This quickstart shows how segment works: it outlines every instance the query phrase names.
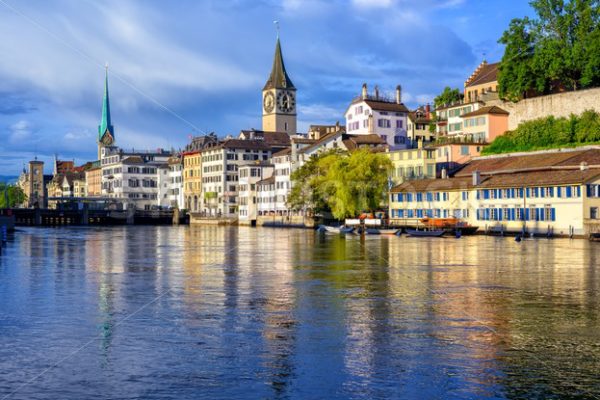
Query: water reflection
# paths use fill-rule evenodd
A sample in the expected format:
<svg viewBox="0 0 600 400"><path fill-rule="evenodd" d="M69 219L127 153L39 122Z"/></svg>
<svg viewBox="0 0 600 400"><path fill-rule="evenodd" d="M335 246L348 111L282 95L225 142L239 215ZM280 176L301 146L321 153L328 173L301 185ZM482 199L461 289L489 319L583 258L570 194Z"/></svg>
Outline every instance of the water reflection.
<svg viewBox="0 0 600 400"><path fill-rule="evenodd" d="M119 227L103 229L25 229L17 235L0 258L0 397L19 387L13 398L114 398L116 393L125 398L490 398L590 398L600 394L599 300L598 245L584 241L550 240L526 241L520 244L504 238L423 239L388 237L347 238L315 235L312 231L216 227ZM82 348L30 385L20 386L77 348Z"/></svg>

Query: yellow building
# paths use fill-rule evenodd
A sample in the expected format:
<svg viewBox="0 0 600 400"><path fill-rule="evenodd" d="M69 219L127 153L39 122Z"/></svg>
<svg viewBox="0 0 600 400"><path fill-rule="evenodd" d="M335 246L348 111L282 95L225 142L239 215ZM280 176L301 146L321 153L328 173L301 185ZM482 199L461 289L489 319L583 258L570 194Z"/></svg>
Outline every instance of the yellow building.
<svg viewBox="0 0 600 400"><path fill-rule="evenodd" d="M101 196L102 192L102 169L100 165L99 161L95 161L90 169L85 171L86 193L86 197L94 197Z"/></svg>
<svg viewBox="0 0 600 400"><path fill-rule="evenodd" d="M460 218L484 231L501 232L528 232L534 234L576 235L581 236L600 231L600 169L591 163L600 156L600 146L592 149L580 150L543 151L527 154L484 157L475 160L455 177L447 179L406 181L391 190L389 215L397 224L414 225L422 218Z"/></svg>
<svg viewBox="0 0 600 400"><path fill-rule="evenodd" d="M392 177L393 182L397 184L408 180L434 178L436 177L436 160L434 148L423 148L420 141L417 149L411 149L391 151L386 153L392 162L393 166Z"/></svg>
<svg viewBox="0 0 600 400"><path fill-rule="evenodd" d="M465 82L464 87L464 98L465 102L473 102L481 100L485 100L486 95L497 93L498 84L497 77L499 63L488 64L487 61L483 61Z"/></svg>
<svg viewBox="0 0 600 400"><path fill-rule="evenodd" d="M184 200L186 209L191 212L199 212L201 208L202 190L202 157L200 151L192 151L190 152L183 153L183 180Z"/></svg>

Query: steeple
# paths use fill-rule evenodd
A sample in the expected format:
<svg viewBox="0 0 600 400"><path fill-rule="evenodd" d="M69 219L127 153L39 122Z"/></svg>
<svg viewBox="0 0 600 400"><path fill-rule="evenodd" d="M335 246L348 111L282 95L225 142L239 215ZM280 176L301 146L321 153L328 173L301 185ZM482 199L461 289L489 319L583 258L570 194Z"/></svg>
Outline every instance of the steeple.
<svg viewBox="0 0 600 400"><path fill-rule="evenodd" d="M103 101L102 112L102 116L98 130L98 142L107 145L111 145L114 141L114 128L111 123L110 108L109 100L108 83L108 65L106 65L105 86Z"/></svg>
<svg viewBox="0 0 600 400"><path fill-rule="evenodd" d="M276 45L272 69L269 77L263 89L263 90L276 89L295 89L293 84L286 71L283 59L280 42L279 36L278 34Z"/></svg>

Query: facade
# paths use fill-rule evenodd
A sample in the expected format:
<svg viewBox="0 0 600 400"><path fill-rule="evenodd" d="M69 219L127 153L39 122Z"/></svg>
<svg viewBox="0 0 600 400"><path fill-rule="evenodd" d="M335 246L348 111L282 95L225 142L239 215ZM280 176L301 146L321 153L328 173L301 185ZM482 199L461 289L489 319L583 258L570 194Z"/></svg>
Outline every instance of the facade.
<svg viewBox="0 0 600 400"><path fill-rule="evenodd" d="M262 104L263 116L262 120L263 124L263 131L278 132L284 132L291 136L296 134L296 89L287 73L283 59L279 37L277 39L273 63L271 72L262 92L263 103Z"/></svg>
<svg viewBox="0 0 600 400"><path fill-rule="evenodd" d="M201 212L206 215L224 217L233 217L237 215L238 207L238 189L239 179L238 168L240 164L250 161L267 161L271 155L271 150L264 140L260 139L247 140L237 139L228 139L215 146L209 147L201 151L202 179L202 204Z"/></svg>
<svg viewBox="0 0 600 400"><path fill-rule="evenodd" d="M183 158L183 171L182 180L183 182L184 208L191 212L201 212L202 190L202 155L199 149L194 151L184 152L182 156Z"/></svg>
<svg viewBox="0 0 600 400"><path fill-rule="evenodd" d="M257 184L260 181L272 177L274 168L271 163L258 161L241 164L239 167L239 224L255 225L259 212L259 204Z"/></svg>
<svg viewBox="0 0 600 400"><path fill-rule="evenodd" d="M102 150L101 158L102 180L102 196L121 200L128 207L134 207L138 209L151 209L162 205L165 189L164 184L166 173L165 167L171 155L168 151L161 150L154 152L126 152L116 147L104 146Z"/></svg>
<svg viewBox="0 0 600 400"><path fill-rule="evenodd" d="M86 193L86 197L98 197L102 195L102 169L100 165L100 161L94 161L91 165L91 167L85 171Z"/></svg>
<svg viewBox="0 0 600 400"><path fill-rule="evenodd" d="M436 171L436 175L439 179L445 169L447 176L452 176L471 161L474 157L478 157L485 146L479 143L450 143L431 146L435 151Z"/></svg>
<svg viewBox="0 0 600 400"><path fill-rule="evenodd" d="M464 103L459 103L447 106L441 107L436 110L437 120L437 131L438 137L443 136L447 136L451 138L462 138L464 132L463 115L473 112L484 106L484 103L477 101L478 102Z"/></svg>
<svg viewBox="0 0 600 400"><path fill-rule="evenodd" d="M473 73L465 82L464 87L464 98L466 102L475 102L481 100L486 101L495 94L497 98L498 85L497 76L499 63L495 63L489 64L484 60Z"/></svg>
<svg viewBox="0 0 600 400"><path fill-rule="evenodd" d="M430 131L430 125L434 124L431 115L431 108L428 103L426 106L417 108L417 110L408 113L407 128L407 139L408 143L407 147L417 147L419 142L431 142L435 137L435 132Z"/></svg>
<svg viewBox="0 0 600 400"><path fill-rule="evenodd" d="M527 232L535 234L586 235L600 227L600 170L594 162L600 158L600 148L583 150L555 152L538 152L530 154L484 157L476 160L453 178L404 182L391 190L390 203L390 217L398 223L409 224L425 217L444 218L453 217L460 218L487 231L510 232Z"/></svg>
<svg viewBox="0 0 600 400"><path fill-rule="evenodd" d="M508 129L508 121L509 113L497 106L485 106L477 110L463 115L463 134L467 140L480 143L489 143L499 136L505 133Z"/></svg>
<svg viewBox="0 0 600 400"><path fill-rule="evenodd" d="M420 179L436 179L436 148L418 146L420 147L414 149L398 150L385 153L392 160L393 167L391 179L396 185L407 180Z"/></svg>
<svg viewBox="0 0 600 400"><path fill-rule="evenodd" d="M168 207L178 208L179 210L185 209L185 202L183 180L183 165L182 156L178 155L176 156L172 156L168 161Z"/></svg>
<svg viewBox="0 0 600 400"><path fill-rule="evenodd" d="M384 140L391 149L403 149L410 145L407 135L407 127L409 111L402 102L400 85L397 86L395 99L389 99L379 94L379 90L375 86L375 91L373 95L369 95L367 91L367 85L363 84L361 95L353 100L345 113L346 123L346 133L354 135L360 135L375 134Z"/></svg>

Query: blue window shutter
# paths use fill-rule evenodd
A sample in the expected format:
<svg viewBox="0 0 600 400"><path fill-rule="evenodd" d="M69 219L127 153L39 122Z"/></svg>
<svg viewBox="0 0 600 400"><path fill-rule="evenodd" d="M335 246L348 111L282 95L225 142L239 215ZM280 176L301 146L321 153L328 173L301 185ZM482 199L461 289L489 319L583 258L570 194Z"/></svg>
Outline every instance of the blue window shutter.
<svg viewBox="0 0 600 400"><path fill-rule="evenodd" d="M486 189L484 191L484 199L489 199L489 191L490 190Z"/></svg>
<svg viewBox="0 0 600 400"><path fill-rule="evenodd" d="M550 197L554 197L554 187L550 187L549 189L550 195Z"/></svg>
<svg viewBox="0 0 600 400"><path fill-rule="evenodd" d="M479 200L480 198L480 192L478 189L476 192L476 199Z"/></svg>
<svg viewBox="0 0 600 400"><path fill-rule="evenodd" d="M530 209L528 208L526 209L525 210L525 218L526 222L528 220L530 220Z"/></svg>
<svg viewBox="0 0 600 400"><path fill-rule="evenodd" d="M514 221L515 221L516 217L516 211L514 208L510 210L511 216L511 220Z"/></svg>
<svg viewBox="0 0 600 400"><path fill-rule="evenodd" d="M551 211L551 220L554 221L556 220L556 217L555 208L552 208Z"/></svg>
<svg viewBox="0 0 600 400"><path fill-rule="evenodd" d="M526 197L530 197L530 188L526 188Z"/></svg>
<svg viewBox="0 0 600 400"><path fill-rule="evenodd" d="M577 188L577 197L581 197L581 188L579 185Z"/></svg>
<svg viewBox="0 0 600 400"><path fill-rule="evenodd" d="M591 197L592 195L592 187L589 183L587 186L587 197Z"/></svg>
<svg viewBox="0 0 600 400"><path fill-rule="evenodd" d="M543 188L539 188L540 197L543 197L541 198L545 197L546 188L542 187Z"/></svg>
<svg viewBox="0 0 600 400"><path fill-rule="evenodd" d="M479 220L480 220L480 209L477 209L476 212L476 219Z"/></svg>
<svg viewBox="0 0 600 400"><path fill-rule="evenodd" d="M559 197L559 199L562 195L562 187L557 187L557 197Z"/></svg>
<svg viewBox="0 0 600 400"><path fill-rule="evenodd" d="M569 186L567 186L566 189L566 196L567 198L571 198L572 194L572 188Z"/></svg>

